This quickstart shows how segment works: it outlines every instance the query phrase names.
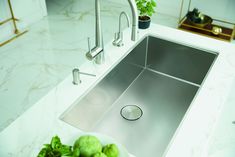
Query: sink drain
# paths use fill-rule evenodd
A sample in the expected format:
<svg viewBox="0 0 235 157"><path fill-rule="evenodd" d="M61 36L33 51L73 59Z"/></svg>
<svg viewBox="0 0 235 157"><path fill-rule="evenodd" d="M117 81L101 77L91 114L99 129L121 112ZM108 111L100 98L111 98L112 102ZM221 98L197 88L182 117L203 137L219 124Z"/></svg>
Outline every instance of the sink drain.
<svg viewBox="0 0 235 157"><path fill-rule="evenodd" d="M134 121L139 119L143 114L143 112L141 108L135 105L126 105L128 106L124 106L121 110L120 113L123 118L130 121Z"/></svg>

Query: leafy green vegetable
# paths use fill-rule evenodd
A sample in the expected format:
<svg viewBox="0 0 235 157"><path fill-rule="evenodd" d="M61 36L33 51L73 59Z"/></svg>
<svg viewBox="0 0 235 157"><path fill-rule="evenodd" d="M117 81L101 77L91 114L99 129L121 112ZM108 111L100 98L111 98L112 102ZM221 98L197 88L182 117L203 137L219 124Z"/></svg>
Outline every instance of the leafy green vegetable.
<svg viewBox="0 0 235 157"><path fill-rule="evenodd" d="M58 148L59 153L60 151L61 156L71 156L73 154L72 151L72 147L71 146L63 145L62 146Z"/></svg>
<svg viewBox="0 0 235 157"><path fill-rule="evenodd" d="M80 153L82 157L90 157L95 154L102 151L102 146L99 140L94 136L88 135L84 135L86 136L82 136L77 140L76 140L74 145L74 149L78 148L80 149Z"/></svg>
<svg viewBox="0 0 235 157"><path fill-rule="evenodd" d="M119 153L119 151L116 145L114 144L109 144L103 147L103 153L102 150L102 145L99 139L94 136L89 135L85 135L76 140L73 147L68 145L63 144L58 136L56 136L52 137L50 144L44 144L37 157L118 157Z"/></svg>
<svg viewBox="0 0 235 157"><path fill-rule="evenodd" d="M46 157L47 153L47 148L43 148L43 150L42 148L37 157Z"/></svg>
<svg viewBox="0 0 235 157"><path fill-rule="evenodd" d="M105 153L107 157L118 157L119 153L119 151L116 145L114 144L109 144L105 146L104 145L103 151L104 155Z"/></svg>
<svg viewBox="0 0 235 157"><path fill-rule="evenodd" d="M72 156L73 154L72 147L67 145L63 145L61 142L59 137L57 136L54 137L53 136L50 144L44 144L44 146L39 153L37 157L79 157L77 156Z"/></svg>
<svg viewBox="0 0 235 157"><path fill-rule="evenodd" d="M58 136L54 136L56 137L53 137L51 141L51 145L52 149L57 149L61 147L62 145L62 144L59 137Z"/></svg>

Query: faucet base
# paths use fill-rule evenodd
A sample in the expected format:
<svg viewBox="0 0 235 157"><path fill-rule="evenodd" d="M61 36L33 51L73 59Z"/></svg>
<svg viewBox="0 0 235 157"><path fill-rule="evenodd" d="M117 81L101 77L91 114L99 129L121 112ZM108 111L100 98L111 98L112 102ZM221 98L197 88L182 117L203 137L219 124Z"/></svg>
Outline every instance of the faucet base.
<svg viewBox="0 0 235 157"><path fill-rule="evenodd" d="M103 64L105 61L104 52L102 52L98 54L95 58L95 63L98 64Z"/></svg>

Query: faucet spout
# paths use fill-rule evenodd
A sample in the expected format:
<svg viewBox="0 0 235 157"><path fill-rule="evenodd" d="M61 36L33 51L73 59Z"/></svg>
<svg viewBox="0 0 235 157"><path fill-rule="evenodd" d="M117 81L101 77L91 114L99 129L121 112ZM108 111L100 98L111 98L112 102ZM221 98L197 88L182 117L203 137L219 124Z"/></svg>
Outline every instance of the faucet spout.
<svg viewBox="0 0 235 157"><path fill-rule="evenodd" d="M135 0L128 0L129 4L131 8L132 16L132 30L131 39L132 41L136 41L137 39L137 32L138 28L137 30L138 22L138 13L136 4Z"/></svg>

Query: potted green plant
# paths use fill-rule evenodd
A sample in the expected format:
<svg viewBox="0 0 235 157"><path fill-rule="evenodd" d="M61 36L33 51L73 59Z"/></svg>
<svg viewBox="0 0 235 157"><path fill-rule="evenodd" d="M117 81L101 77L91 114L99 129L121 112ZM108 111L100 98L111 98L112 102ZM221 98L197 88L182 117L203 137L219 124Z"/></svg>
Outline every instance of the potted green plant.
<svg viewBox="0 0 235 157"><path fill-rule="evenodd" d="M137 9L139 10L139 28L141 29L145 29L149 27L150 26L151 18L150 18L155 11L156 4L155 0L135 0L137 5Z"/></svg>

